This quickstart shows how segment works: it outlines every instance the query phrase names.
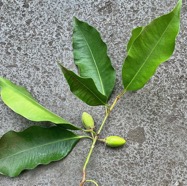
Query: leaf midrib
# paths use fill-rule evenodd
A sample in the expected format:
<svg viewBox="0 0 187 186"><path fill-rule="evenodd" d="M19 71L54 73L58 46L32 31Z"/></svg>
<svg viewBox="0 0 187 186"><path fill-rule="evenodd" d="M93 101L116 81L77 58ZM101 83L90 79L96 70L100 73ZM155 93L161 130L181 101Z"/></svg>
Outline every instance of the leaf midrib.
<svg viewBox="0 0 187 186"><path fill-rule="evenodd" d="M88 89L99 101L105 105L106 103L103 102L91 89L85 85L75 77L76 80L85 87L87 88L85 89ZM68 70L64 68L67 74L68 73L72 78L71 74L71 72L70 74ZM82 78L84 79L88 79L93 80L90 78ZM99 90L98 92L100 93ZM105 96L104 94L103 96ZM73 72L72 71L72 73L73 73ZM81 77L80 76L80 78L81 78Z"/></svg>
<svg viewBox="0 0 187 186"><path fill-rule="evenodd" d="M41 107L39 108L48 112L48 114L52 115L56 117L58 117L58 119L64 120L64 124L65 122L65 120L59 116L49 110L40 104L36 101L35 102L34 98L30 97L27 95L23 93L18 89L16 89L13 87L5 82L3 83L7 85L6 86L13 90L14 92L16 90L16 92L20 93L20 94L28 99L29 99L30 103L31 102L36 106ZM65 124L70 124L68 122ZM26 88L25 91L27 91ZM4 88L6 88L5 86Z"/></svg>
<svg viewBox="0 0 187 186"><path fill-rule="evenodd" d="M25 150L19 152L11 155L9 156L3 157L5 158L0 158L0 161L6 159L10 158L19 154L26 153L24 152L30 151L37 148L43 147L48 145L52 145L52 144L61 142L62 141L62 142L64 141L78 139L82 138L78 136L77 136L76 137L63 139L63 140L56 140L58 141L51 142L41 145L36 146L32 148L29 148Z"/></svg>
<svg viewBox="0 0 187 186"><path fill-rule="evenodd" d="M128 88L137 76L147 61L152 54L155 49L156 48L158 44L161 40L163 36L167 30L172 20L174 19L175 15L175 13L172 19L171 19L163 33L158 41L154 47L151 51L149 55L147 57L144 62L139 69L130 82L125 89L126 90L128 90ZM139 36L138 36L136 40L137 40ZM133 43L134 45L135 40Z"/></svg>
<svg viewBox="0 0 187 186"><path fill-rule="evenodd" d="M80 27L79 26L80 30L80 31L84 39L89 50L94 62L94 64L96 68L97 73L99 78L101 87L102 88L102 92L105 96L106 94L104 88L103 82L98 68L96 64L96 61L93 54L91 49L88 43L86 38L83 33Z"/></svg>

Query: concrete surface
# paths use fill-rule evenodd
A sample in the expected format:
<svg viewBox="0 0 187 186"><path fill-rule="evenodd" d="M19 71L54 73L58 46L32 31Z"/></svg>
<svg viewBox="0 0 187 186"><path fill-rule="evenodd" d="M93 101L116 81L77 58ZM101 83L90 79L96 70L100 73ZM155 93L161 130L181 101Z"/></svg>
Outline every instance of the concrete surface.
<svg viewBox="0 0 187 186"><path fill-rule="evenodd" d="M170 11L175 4L177 0L118 0L114 1L108 0L86 0L30 0L26 1L18 0L0 0L0 75L26 87L43 105L77 125L81 125L80 116L83 111L89 111L94 117L98 126L101 121L104 113L102 108L90 107L75 98L61 74L55 62L59 59L69 68L74 70L71 41L72 31L72 19L74 15L83 20L87 21L99 30L104 40L108 45L108 52L117 71L117 82L112 99L117 95L122 88L121 81L121 69L126 50L125 50L132 28L146 24L156 17ZM127 145L123 148L116 150L109 149L98 143L88 168L88 177L98 181L101 186L187 186L187 87L187 3L184 1L181 19L181 30L177 41L175 53L168 62L161 65L156 74L142 90L134 93L129 93L125 96L114 110L103 132L102 138L108 134L124 136L127 140ZM10 178L0 175L0 186L78 186L81 176L81 169L88 150L89 140L80 142L68 157L63 161L56 162L46 166L40 166L34 170L23 172L18 178ZM34 124L15 114L0 101L0 136L10 130L19 131Z"/></svg>

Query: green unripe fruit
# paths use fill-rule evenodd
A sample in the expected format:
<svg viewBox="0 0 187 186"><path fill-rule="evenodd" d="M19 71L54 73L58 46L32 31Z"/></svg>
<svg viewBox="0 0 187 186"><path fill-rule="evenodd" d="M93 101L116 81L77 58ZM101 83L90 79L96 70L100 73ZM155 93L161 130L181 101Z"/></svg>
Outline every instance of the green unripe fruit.
<svg viewBox="0 0 187 186"><path fill-rule="evenodd" d="M85 128L88 129L92 129L96 126L94 126L94 121L92 116L86 112L83 112L82 117L82 122Z"/></svg>
<svg viewBox="0 0 187 186"><path fill-rule="evenodd" d="M105 138L105 142L107 146L112 147L118 147L123 146L126 142L127 141L123 138L118 136L109 136Z"/></svg>

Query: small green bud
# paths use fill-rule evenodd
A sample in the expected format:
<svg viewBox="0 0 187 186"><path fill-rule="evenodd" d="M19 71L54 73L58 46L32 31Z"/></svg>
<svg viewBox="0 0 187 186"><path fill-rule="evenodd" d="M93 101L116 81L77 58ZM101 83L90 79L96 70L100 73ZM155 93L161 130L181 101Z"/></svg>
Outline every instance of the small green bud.
<svg viewBox="0 0 187 186"><path fill-rule="evenodd" d="M105 142L107 146L112 147L118 147L123 146L126 142L127 141L123 138L118 136L109 136L105 138Z"/></svg>
<svg viewBox="0 0 187 186"><path fill-rule="evenodd" d="M85 128L88 129L92 129L96 126L94 126L94 121L92 116L86 112L83 112L82 117L82 122Z"/></svg>

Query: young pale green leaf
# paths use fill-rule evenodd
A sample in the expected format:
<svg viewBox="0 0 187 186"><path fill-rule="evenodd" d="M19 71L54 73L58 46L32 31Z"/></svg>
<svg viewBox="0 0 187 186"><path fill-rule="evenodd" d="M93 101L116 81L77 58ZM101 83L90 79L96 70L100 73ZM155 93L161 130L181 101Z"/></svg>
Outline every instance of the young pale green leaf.
<svg viewBox="0 0 187 186"><path fill-rule="evenodd" d="M59 64L60 67L70 87L70 90L79 98L84 102L91 106L104 105L105 105L107 101L107 97L101 94L97 89L92 79L90 78L84 78L77 75L73 72L67 69L61 65Z"/></svg>
<svg viewBox="0 0 187 186"><path fill-rule="evenodd" d="M15 112L28 119L32 121L48 121L56 124L60 124L65 128L73 130L78 130L80 129L59 116L58 116L52 112L45 108L36 101L28 91L24 88L15 84L8 80L4 78L0 77L0 81L1 95L2 99L6 105L12 109Z"/></svg>
<svg viewBox="0 0 187 186"><path fill-rule="evenodd" d="M127 48L128 54L125 60L122 71L122 75L123 83L125 90L134 91L139 89L143 87L155 72L157 67L162 63L169 59L172 54L174 50L176 37L179 31L180 21L180 13L182 2L182 0L179 0L175 8L168 14L162 16L154 20L148 25L144 27L140 27L134 30L133 32Z"/></svg>
<svg viewBox="0 0 187 186"><path fill-rule="evenodd" d="M59 127L44 128L37 126L33 126L21 132L10 131L3 136L0 140L0 174L6 175L12 177L18 176L23 170L27 169L31 169L35 168L38 164L47 164L53 161L56 161L65 158L70 152L79 140L82 137L75 134L67 130L63 129Z"/></svg>
<svg viewBox="0 0 187 186"><path fill-rule="evenodd" d="M108 99L114 87L115 81L115 71L111 64L111 62L107 54L107 47L105 43L103 42L99 33L96 29L86 23L81 21L76 18L74 18L73 33L73 45L74 59L75 63L78 67L79 71L81 77L92 78L98 90L104 95L105 95Z"/></svg>

